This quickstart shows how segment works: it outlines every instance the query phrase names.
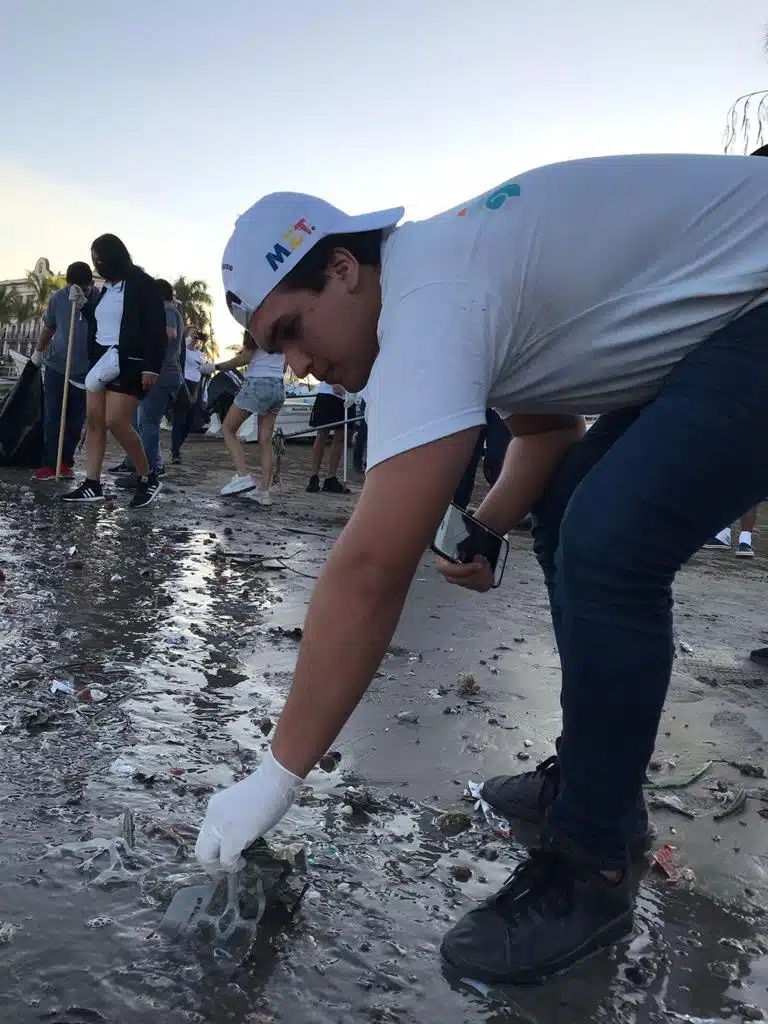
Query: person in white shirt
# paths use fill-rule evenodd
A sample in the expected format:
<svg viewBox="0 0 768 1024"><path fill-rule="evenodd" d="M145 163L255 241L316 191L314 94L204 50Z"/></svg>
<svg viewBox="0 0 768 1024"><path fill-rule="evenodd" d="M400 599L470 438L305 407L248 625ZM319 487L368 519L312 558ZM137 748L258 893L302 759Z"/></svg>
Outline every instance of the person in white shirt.
<svg viewBox="0 0 768 1024"><path fill-rule="evenodd" d="M263 198L238 219L222 260L224 286L232 315L269 351L283 353L294 372L355 391L367 384L368 470L360 500L331 554L311 599L291 691L268 752L256 773L212 797L197 843L197 857L211 870L233 870L243 848L277 824L368 688L391 641L413 577L468 462L489 406L500 412L513 433L500 477L475 514L481 523L502 536L532 510L535 550L545 574L562 668L562 736L555 754L535 772L503 779L508 811L541 823L543 845L520 864L501 891L472 910L445 935L441 954L460 975L494 983L538 981L630 931L632 924L631 857L642 856L651 839L642 789L674 661L672 585L677 571L715 531L768 494L768 161L751 157L664 154L581 159L531 170L448 212L396 228L402 209L352 217L315 197L283 192ZM478 555L468 564L437 563L447 581L483 593L494 583L490 565ZM602 414L586 432L584 413Z"/></svg>
<svg viewBox="0 0 768 1024"><path fill-rule="evenodd" d="M185 337L185 349L183 353L183 374L185 387L181 389L174 407L171 443L171 463L177 465L182 463L181 448L190 431L193 412L199 397L203 368L206 362L200 347L204 339L198 330L189 328Z"/></svg>
<svg viewBox="0 0 768 1024"><path fill-rule="evenodd" d="M338 479L338 471L344 451L344 428L337 425L345 419L345 411L346 391L341 387L319 382L310 418L310 427L317 428L311 459L311 475L306 490L311 493L316 493L321 490L326 493L349 494L351 490ZM323 459L331 436L331 428L333 432L328 459L328 474L321 488L319 477Z"/></svg>
<svg viewBox="0 0 768 1024"><path fill-rule="evenodd" d="M279 354L271 354L260 348L246 330L244 334L242 349L231 359L214 365L217 371L235 369L247 364L244 382L222 424L223 436L235 467L235 476L220 490L223 496L243 494L264 507L272 504L271 487L274 460L272 443L275 421L285 401L285 358ZM259 485L248 469L243 446L237 432L250 415L258 416L258 443L261 468Z"/></svg>

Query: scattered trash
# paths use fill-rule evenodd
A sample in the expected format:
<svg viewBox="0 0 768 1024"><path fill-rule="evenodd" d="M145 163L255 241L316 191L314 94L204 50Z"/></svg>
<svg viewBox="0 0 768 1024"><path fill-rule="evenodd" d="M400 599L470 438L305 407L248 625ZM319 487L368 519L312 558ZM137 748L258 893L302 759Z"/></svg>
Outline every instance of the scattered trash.
<svg viewBox="0 0 768 1024"><path fill-rule="evenodd" d="M648 790L654 790L680 788L684 788L692 784L708 772L712 767L714 762L710 760L705 763L691 772L671 777L667 777L662 780L654 781L649 781L644 784L644 788ZM670 767L675 767L677 762L669 761Z"/></svg>
<svg viewBox="0 0 768 1024"><path fill-rule="evenodd" d="M461 883L464 883L470 880L472 876L472 871L467 865L457 864L451 867L450 873L453 879Z"/></svg>
<svg viewBox="0 0 768 1024"><path fill-rule="evenodd" d="M419 724L419 717L415 712L409 711L402 711L396 715L397 720L402 723L411 724Z"/></svg>
<svg viewBox="0 0 768 1024"><path fill-rule="evenodd" d="M76 697L79 702L90 703L99 703L107 699L108 694L104 691L96 687L87 686L76 692Z"/></svg>
<svg viewBox="0 0 768 1024"><path fill-rule="evenodd" d="M517 759L521 761L526 761L530 760L530 754L524 751L522 751L517 753Z"/></svg>
<svg viewBox="0 0 768 1024"><path fill-rule="evenodd" d="M95 917L86 922L86 927L90 929L98 930L115 925L115 920L110 917L102 916L104 917Z"/></svg>
<svg viewBox="0 0 768 1024"><path fill-rule="evenodd" d="M67 695L75 695L75 687L70 683L58 680L54 680L51 685L50 690L51 694L63 693Z"/></svg>
<svg viewBox="0 0 768 1024"><path fill-rule="evenodd" d="M342 760L342 756L340 752L336 751L331 751L322 756L317 766L323 771L329 774L336 770Z"/></svg>
<svg viewBox="0 0 768 1024"><path fill-rule="evenodd" d="M685 641L679 641L678 645L681 652L690 655L694 653L693 649L690 644Z"/></svg>
<svg viewBox="0 0 768 1024"><path fill-rule="evenodd" d="M724 961L716 961L711 963L707 966L707 970L715 977L726 981L729 983L736 981L739 975L739 970L737 964Z"/></svg>
<svg viewBox="0 0 768 1024"><path fill-rule="evenodd" d="M258 725L260 730L264 736L268 736L272 731L274 727L274 723L269 717L265 717L259 721Z"/></svg>
<svg viewBox="0 0 768 1024"><path fill-rule="evenodd" d="M675 848L667 844L665 844L657 851L652 854L653 868L663 875L669 880L675 880L678 875L678 869L675 860Z"/></svg>
<svg viewBox="0 0 768 1024"><path fill-rule="evenodd" d="M445 696L450 692L448 688L442 685L433 690L428 691L428 696L433 699L438 699Z"/></svg>
<svg viewBox="0 0 768 1024"><path fill-rule="evenodd" d="M123 581L123 577L121 575L117 574L113 574L110 579L110 583L119 583Z"/></svg>
<svg viewBox="0 0 768 1024"><path fill-rule="evenodd" d="M665 1011L665 1016L672 1020L680 1022L687 1022L687 1024L718 1024L718 1021L713 1018L706 1018L698 1017L687 1014L683 1014L670 1011Z"/></svg>
<svg viewBox="0 0 768 1024"><path fill-rule="evenodd" d="M533 741L529 740L531 739L528 739L524 740L524 747L529 748L533 746Z"/></svg>
<svg viewBox="0 0 768 1024"><path fill-rule="evenodd" d="M757 779L762 779L766 778L766 770L762 766L749 762L726 761L727 764L735 768L744 776Z"/></svg>
<svg viewBox="0 0 768 1024"><path fill-rule="evenodd" d="M353 812L366 812L375 810L377 805L374 797L371 791L364 787L359 787L349 786L344 791L343 798L345 805L352 808Z"/></svg>
<svg viewBox="0 0 768 1024"><path fill-rule="evenodd" d="M303 636L303 628L299 626L289 628L278 626L271 627L268 631L269 635L296 640L301 640Z"/></svg>
<svg viewBox="0 0 768 1024"><path fill-rule="evenodd" d="M714 820L719 821L739 813L746 806L747 798L747 791L743 788L738 788L726 802L720 811L714 812Z"/></svg>
<svg viewBox="0 0 768 1024"><path fill-rule="evenodd" d="M469 673L463 673L458 676L456 690L459 696L464 697L474 696L480 692L480 685L474 676Z"/></svg>
<svg viewBox="0 0 768 1024"><path fill-rule="evenodd" d="M0 921L0 947L3 946L10 945L14 940L16 932L16 927L9 922Z"/></svg>
<svg viewBox="0 0 768 1024"><path fill-rule="evenodd" d="M72 545L68 550L68 556L71 558L77 554L78 552L77 546Z"/></svg>
<svg viewBox="0 0 768 1024"><path fill-rule="evenodd" d="M649 803L650 808L665 809L678 813L689 819L694 819L697 817L696 813L686 806L682 799L676 795L667 795L659 794L650 796Z"/></svg>
<svg viewBox="0 0 768 1024"><path fill-rule="evenodd" d="M445 812L435 819L434 825L445 835L450 836L456 836L468 830L472 827L472 821L469 815L463 812Z"/></svg>
<svg viewBox="0 0 768 1024"><path fill-rule="evenodd" d="M112 764L109 769L111 774L121 777L131 777L135 775L137 770L136 766L127 761L122 758L117 758Z"/></svg>
<svg viewBox="0 0 768 1024"><path fill-rule="evenodd" d="M23 714L20 718L20 724L30 732L34 732L48 728L54 725L56 718L55 713L42 708Z"/></svg>
<svg viewBox="0 0 768 1024"><path fill-rule="evenodd" d="M443 710L443 715L458 715L462 713L459 707L446 706Z"/></svg>

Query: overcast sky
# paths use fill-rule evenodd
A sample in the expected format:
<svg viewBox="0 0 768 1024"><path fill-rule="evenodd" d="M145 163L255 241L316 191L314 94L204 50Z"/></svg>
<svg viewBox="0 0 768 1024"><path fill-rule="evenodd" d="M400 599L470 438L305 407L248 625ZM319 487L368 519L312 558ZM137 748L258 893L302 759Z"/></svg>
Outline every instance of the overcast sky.
<svg viewBox="0 0 768 1024"><path fill-rule="evenodd" d="M246 0L213 3L200 0L135 0L126 5L0 1L0 98L3 112L0 151L0 277L20 276L43 255L59 270L74 259L88 259L91 239L107 230L121 235L138 263L157 276L206 277L216 300L214 323L223 344L235 342L238 331L225 309L219 269L222 251L236 215L267 191L294 189L318 194L352 212L404 204L409 217L424 216L460 202L530 167L571 157L626 152L721 152L726 113L737 96L768 85L768 65L761 47L768 7L757 0L660 0L576 3L566 0L412 0L263 3Z"/></svg>

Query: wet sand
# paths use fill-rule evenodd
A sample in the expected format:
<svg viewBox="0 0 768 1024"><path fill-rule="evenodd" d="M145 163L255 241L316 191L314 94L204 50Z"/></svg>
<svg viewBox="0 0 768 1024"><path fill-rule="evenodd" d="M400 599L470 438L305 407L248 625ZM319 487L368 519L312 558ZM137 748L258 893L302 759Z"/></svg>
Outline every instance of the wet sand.
<svg viewBox="0 0 768 1024"><path fill-rule="evenodd" d="M0 474L0 1019L16 1022L669 1021L691 1015L706 1020L758 1019L759 1008L768 1008L768 671L748 661L749 650L768 644L767 545L751 563L720 552L698 554L680 576L676 590L678 658L654 762L653 781L673 781L714 762L698 781L672 793L696 816L692 819L663 808L651 811L660 839L676 847L677 882L651 872L640 887L635 935L615 948L536 989L478 992L444 978L437 955L440 935L459 915L503 881L534 834L515 825L509 842L493 833L463 796L468 779L530 768L549 754L558 731L558 669L541 577L524 534L514 536L504 586L492 595L478 596L446 588L426 557L418 573L400 627L371 691L337 742L342 764L333 773L313 772L313 786L276 835L308 843L312 884L291 926L267 931L244 964L227 951L171 940L156 931L169 893L192 872L191 846L211 788L240 776L256 762L266 741L260 723L277 718L289 685L298 641L290 634L302 624L313 581L356 498L306 494L308 447L289 446L274 507L217 497L231 473L222 442L191 438L182 467L171 467L162 499L143 512L129 513L124 492L115 505L69 509L52 500L55 488L29 484L27 472L4 470ZM135 844L122 847L122 866L105 876L108 856L78 869L99 847L92 842L124 835L125 809L135 820ZM447 838L434 826L437 808L458 809L473 815L473 827ZM376 807L369 813L346 817L344 787L350 783L370 787ZM748 791L746 807L724 821L712 817L742 787ZM49 691L54 678L80 689L90 685L92 703ZM466 700L455 691L460 672L472 672L480 692ZM78 856L55 853L60 846L83 841L93 844ZM468 867L472 877L460 883L452 875L457 864ZM729 762L752 766L747 776Z"/></svg>

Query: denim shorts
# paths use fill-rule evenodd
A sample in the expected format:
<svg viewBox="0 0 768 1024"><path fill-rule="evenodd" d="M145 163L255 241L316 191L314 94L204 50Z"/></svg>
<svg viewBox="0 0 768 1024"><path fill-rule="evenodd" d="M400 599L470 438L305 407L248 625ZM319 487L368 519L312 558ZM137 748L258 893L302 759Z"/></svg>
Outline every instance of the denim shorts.
<svg viewBox="0 0 768 1024"><path fill-rule="evenodd" d="M234 401L236 406L246 412L259 415L270 414L277 414L283 406L285 399L285 388L282 378L264 377L246 377L244 382Z"/></svg>

